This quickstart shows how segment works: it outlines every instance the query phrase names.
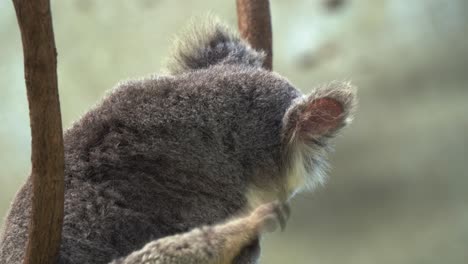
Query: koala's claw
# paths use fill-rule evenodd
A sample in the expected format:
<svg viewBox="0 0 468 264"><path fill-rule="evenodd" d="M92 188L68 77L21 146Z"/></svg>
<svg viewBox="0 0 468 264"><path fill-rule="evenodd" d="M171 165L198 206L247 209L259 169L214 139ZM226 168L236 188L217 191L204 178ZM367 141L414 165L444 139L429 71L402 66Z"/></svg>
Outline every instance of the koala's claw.
<svg viewBox="0 0 468 264"><path fill-rule="evenodd" d="M278 203L278 206L275 206L274 208L280 225L281 231L284 231L285 227L286 227L286 223L289 218L290 214L290 206L284 203Z"/></svg>
<svg viewBox="0 0 468 264"><path fill-rule="evenodd" d="M279 225L282 231L285 229L286 223L290 215L290 210L289 206L285 203L277 202L273 202L271 203L265 204L256 208L252 213L251 217L257 224L261 232L262 231L271 232L275 231L278 225Z"/></svg>

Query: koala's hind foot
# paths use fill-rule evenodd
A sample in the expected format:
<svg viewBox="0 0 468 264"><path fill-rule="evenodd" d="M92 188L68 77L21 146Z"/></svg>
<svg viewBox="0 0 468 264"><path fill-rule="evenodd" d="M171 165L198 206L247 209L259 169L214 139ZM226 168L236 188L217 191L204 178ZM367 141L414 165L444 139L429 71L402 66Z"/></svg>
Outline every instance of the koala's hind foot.
<svg viewBox="0 0 468 264"><path fill-rule="evenodd" d="M270 232L275 230L279 224L283 230L289 217L289 209L288 205L278 202L274 202L260 206L246 216L232 219L222 224L197 228L186 233L165 237L149 243L142 249L133 253L126 257L112 262L112 264L200 264L230 264L243 248L248 245L256 239L264 232Z"/></svg>

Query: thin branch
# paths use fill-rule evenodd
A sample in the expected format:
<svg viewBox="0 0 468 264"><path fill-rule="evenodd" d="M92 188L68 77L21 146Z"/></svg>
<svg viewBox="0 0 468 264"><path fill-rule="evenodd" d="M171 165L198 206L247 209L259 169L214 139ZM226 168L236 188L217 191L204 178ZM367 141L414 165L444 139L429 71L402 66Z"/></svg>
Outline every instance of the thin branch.
<svg viewBox="0 0 468 264"><path fill-rule="evenodd" d="M23 46L25 75L31 125L32 147L32 170L31 174L33 186L32 213L29 229L29 238L24 263L56 263L59 251L63 218L64 196L64 155L61 118L58 91L56 65L56 53L49 0L13 0L21 33Z"/></svg>
<svg viewBox="0 0 468 264"><path fill-rule="evenodd" d="M263 66L267 69L272 69L272 32L269 0L236 0L238 19L238 26L242 37L250 43L253 48L263 50L268 54Z"/></svg>

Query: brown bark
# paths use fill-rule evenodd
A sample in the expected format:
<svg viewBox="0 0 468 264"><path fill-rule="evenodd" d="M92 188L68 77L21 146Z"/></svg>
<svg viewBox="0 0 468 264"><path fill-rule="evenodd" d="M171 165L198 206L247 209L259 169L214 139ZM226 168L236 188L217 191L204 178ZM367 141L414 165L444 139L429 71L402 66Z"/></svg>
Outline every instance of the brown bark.
<svg viewBox="0 0 468 264"><path fill-rule="evenodd" d="M29 109L32 143L32 170L31 175L33 186L32 213L29 229L29 236L24 263L56 263L59 250L63 218L64 196L64 155L61 118L58 91L56 65L56 51L51 17L49 0L13 0L22 37L24 60L24 67Z"/></svg>
<svg viewBox="0 0 468 264"><path fill-rule="evenodd" d="M269 0L236 0L238 19L238 26L242 37L250 43L253 48L264 50L267 55L264 64L264 68L271 70L272 68L272 33Z"/></svg>

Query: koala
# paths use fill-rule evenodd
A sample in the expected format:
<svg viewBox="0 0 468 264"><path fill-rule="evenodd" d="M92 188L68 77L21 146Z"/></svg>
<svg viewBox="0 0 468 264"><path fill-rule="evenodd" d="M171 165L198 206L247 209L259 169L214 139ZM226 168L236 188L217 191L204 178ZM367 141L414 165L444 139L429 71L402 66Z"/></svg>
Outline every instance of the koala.
<svg viewBox="0 0 468 264"><path fill-rule="evenodd" d="M333 82L315 89L305 96L285 78L274 72L262 68L265 53L255 50L224 26L217 22L198 27L179 41L170 61L167 74L126 81L119 84L99 103L64 133L65 155L65 195L63 231L58 263L64 264L93 263L257 263L260 254L259 237L272 218L285 225L285 203L297 192L324 183L327 165L326 159L334 137L351 121L356 102L354 89L349 83ZM25 253L31 209L32 180L28 179L13 201L0 240L0 263L21 263Z"/></svg>

